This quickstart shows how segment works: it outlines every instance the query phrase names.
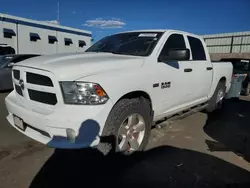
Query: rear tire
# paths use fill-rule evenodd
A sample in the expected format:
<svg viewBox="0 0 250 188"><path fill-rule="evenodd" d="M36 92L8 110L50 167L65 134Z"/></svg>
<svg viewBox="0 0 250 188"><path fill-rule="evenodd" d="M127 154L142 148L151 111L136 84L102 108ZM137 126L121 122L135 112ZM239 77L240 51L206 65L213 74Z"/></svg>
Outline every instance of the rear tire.
<svg viewBox="0 0 250 188"><path fill-rule="evenodd" d="M149 103L146 99L141 97L142 98L123 99L117 102L117 103L113 108L110 113L106 121L102 134L99 145L98 144L97 149L105 155L112 153L119 152L126 155L134 152L143 150L147 145L151 129L152 117L151 112L151 108ZM135 124L140 124L139 119L144 123L144 131L143 138L140 139L138 147L136 150L121 150L120 144L121 138L119 137L121 129L125 130L124 129L126 123L129 124L129 117L135 116L136 116L138 120ZM124 135L128 132L128 128L123 132L127 132ZM128 135L129 139L134 136ZM126 143L129 143L126 138ZM123 122L126 121L127 119L127 122Z"/></svg>
<svg viewBox="0 0 250 188"><path fill-rule="evenodd" d="M224 100L226 87L224 82L220 81L222 82L219 82L215 91L212 97L208 102L208 105L206 109L205 108L206 112L212 112L216 110L217 109L222 109L223 105L223 102Z"/></svg>
<svg viewBox="0 0 250 188"><path fill-rule="evenodd" d="M244 89L244 93L243 94L244 96L248 96L250 92L250 84L248 84L247 88Z"/></svg>

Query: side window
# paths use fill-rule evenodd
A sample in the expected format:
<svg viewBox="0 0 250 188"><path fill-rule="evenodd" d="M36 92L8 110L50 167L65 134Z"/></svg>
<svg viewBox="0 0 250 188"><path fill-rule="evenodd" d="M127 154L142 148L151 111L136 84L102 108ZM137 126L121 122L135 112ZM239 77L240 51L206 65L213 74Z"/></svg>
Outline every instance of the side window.
<svg viewBox="0 0 250 188"><path fill-rule="evenodd" d="M85 46L86 46L86 42L82 40L79 40L79 47L82 48Z"/></svg>
<svg viewBox="0 0 250 188"><path fill-rule="evenodd" d="M203 45L200 39L189 36L188 35L188 39L192 53L193 60L206 60L206 57Z"/></svg>
<svg viewBox="0 0 250 188"><path fill-rule="evenodd" d="M30 41L36 42L37 40L41 40L40 36L36 33L30 33Z"/></svg>
<svg viewBox="0 0 250 188"><path fill-rule="evenodd" d="M58 42L57 38L54 36L49 35L48 38L48 43L51 44L55 44L53 43Z"/></svg>
<svg viewBox="0 0 250 188"><path fill-rule="evenodd" d="M1 47L0 45L0 55L14 54L15 54L15 49L11 47Z"/></svg>
<svg viewBox="0 0 250 188"><path fill-rule="evenodd" d="M72 39L68 38L66 38L64 39L65 43L65 46L70 46L72 43L73 45L73 43Z"/></svg>
<svg viewBox="0 0 250 188"><path fill-rule="evenodd" d="M171 49L175 49L186 48L185 41L183 35L179 34L174 34L170 35L165 44L160 54L161 55L165 56L169 56L169 50Z"/></svg>
<svg viewBox="0 0 250 188"><path fill-rule="evenodd" d="M4 28L3 29L4 38L9 38L10 39L14 36L16 36L16 33L13 31L15 30Z"/></svg>

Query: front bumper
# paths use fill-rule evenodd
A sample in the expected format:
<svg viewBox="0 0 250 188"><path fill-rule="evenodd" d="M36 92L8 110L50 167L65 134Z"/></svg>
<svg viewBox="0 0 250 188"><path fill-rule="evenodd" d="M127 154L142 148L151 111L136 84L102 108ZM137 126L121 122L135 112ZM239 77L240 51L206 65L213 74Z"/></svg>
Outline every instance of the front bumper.
<svg viewBox="0 0 250 188"><path fill-rule="evenodd" d="M92 147L98 145L99 141L99 137L101 134L108 115L113 105L110 100L104 105L89 106L79 105L63 105L57 108L51 113L47 114L38 113L37 110L27 109L21 102L17 100L15 92L11 92L5 99L6 106L9 113L7 119L12 126L22 133L31 138L42 143L55 148L81 148ZM13 118L14 115L22 119L26 126L26 128L24 131L15 126ZM76 134L76 138L74 142L70 142L67 137L66 130L68 128L73 129Z"/></svg>

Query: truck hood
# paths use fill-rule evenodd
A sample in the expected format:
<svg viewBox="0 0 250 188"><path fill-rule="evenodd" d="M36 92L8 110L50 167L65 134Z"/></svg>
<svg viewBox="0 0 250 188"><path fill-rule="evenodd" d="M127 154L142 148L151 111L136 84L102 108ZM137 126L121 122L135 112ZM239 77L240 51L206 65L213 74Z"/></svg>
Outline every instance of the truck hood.
<svg viewBox="0 0 250 188"><path fill-rule="evenodd" d="M141 67L143 63L144 57L133 56L123 55L118 55L110 53L102 53L84 52L86 53L64 54L50 55L35 57L21 62L16 64L15 66L21 66L43 70L51 72L61 81L66 80L76 80L84 77L102 72L117 70L126 69L132 69Z"/></svg>

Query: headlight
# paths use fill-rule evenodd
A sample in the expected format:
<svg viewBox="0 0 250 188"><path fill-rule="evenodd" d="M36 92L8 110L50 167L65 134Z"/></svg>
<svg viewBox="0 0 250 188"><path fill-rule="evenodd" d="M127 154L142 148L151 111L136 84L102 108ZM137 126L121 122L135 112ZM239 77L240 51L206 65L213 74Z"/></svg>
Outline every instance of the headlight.
<svg viewBox="0 0 250 188"><path fill-rule="evenodd" d="M95 105L102 104L106 103L109 98L108 97L108 96L102 88L101 86L95 83L79 82L60 82L61 87L64 99L64 102L67 104L76 104L91 105Z"/></svg>

